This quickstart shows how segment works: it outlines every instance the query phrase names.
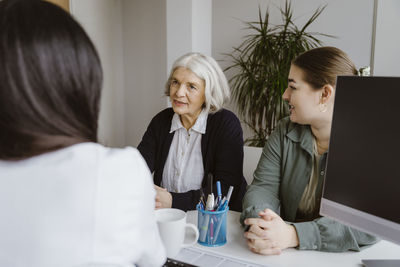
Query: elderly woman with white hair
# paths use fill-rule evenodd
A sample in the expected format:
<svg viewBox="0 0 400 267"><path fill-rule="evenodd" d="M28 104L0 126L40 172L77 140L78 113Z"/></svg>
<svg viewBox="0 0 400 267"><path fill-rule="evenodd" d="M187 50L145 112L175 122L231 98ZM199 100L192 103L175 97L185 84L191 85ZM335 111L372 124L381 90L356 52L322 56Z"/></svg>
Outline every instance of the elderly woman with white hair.
<svg viewBox="0 0 400 267"><path fill-rule="evenodd" d="M211 191L211 186L215 187L215 182L220 180L223 195L227 194L229 186L235 187L229 205L231 210L241 211L241 204L247 184L243 176L243 135L239 119L232 113L222 107L230 99L230 90L225 76L218 64L213 58L199 53L189 53L182 56L175 61L166 84L166 94L170 99L172 106L158 113L151 121L138 147L149 168L154 174L154 183L157 191L156 202L156 208L177 208L185 211L194 209L201 196L201 190L207 195ZM211 185L210 173L214 177Z"/></svg>

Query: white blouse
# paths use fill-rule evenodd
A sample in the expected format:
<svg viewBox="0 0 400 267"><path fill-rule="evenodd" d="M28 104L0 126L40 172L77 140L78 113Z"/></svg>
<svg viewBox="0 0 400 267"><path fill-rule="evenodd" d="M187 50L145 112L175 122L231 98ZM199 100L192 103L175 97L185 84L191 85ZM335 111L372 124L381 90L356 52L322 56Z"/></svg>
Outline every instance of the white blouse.
<svg viewBox="0 0 400 267"><path fill-rule="evenodd" d="M161 266L165 260L165 251L159 236L154 214L155 196L151 175L145 162L138 151L134 148L112 149L93 143L82 143L63 149L16 162L0 161L0 266L60 267L81 266L148 266Z"/></svg>
<svg viewBox="0 0 400 267"><path fill-rule="evenodd" d="M181 122L179 115L175 113L172 119L170 133L175 132L170 148L169 153L164 166L163 173L162 186L166 188L169 192L174 192L178 193L185 192L192 190L197 190L201 188L201 184L204 176L204 171L201 148L201 139L206 130L208 113L202 110L194 125L188 130L185 129Z"/></svg>

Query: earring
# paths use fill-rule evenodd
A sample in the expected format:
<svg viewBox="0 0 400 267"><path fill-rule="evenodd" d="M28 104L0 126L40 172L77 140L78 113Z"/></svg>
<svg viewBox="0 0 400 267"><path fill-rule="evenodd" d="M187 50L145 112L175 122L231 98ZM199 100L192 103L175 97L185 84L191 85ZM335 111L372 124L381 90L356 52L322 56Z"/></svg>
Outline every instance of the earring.
<svg viewBox="0 0 400 267"><path fill-rule="evenodd" d="M323 113L327 111L327 105L324 103L320 103L318 107L319 107L320 112Z"/></svg>

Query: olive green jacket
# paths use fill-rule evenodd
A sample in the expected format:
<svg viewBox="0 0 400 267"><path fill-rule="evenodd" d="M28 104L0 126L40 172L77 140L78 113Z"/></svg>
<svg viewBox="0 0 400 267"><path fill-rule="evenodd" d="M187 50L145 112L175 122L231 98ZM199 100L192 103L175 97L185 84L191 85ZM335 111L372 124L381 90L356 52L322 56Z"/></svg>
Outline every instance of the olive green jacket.
<svg viewBox="0 0 400 267"><path fill-rule="evenodd" d="M240 218L242 225L245 218L252 217L258 217L258 212L268 208L278 213L286 221L294 225L297 231L299 242L298 249L338 252L350 250L359 251L362 246L374 244L377 240L375 237L344 225L326 217L318 217L311 221L296 223L296 213L304 190L309 181L313 164L313 137L310 126L297 124L290 122L289 118L283 118L269 138L264 148L256 170L255 170L253 183L247 187L247 191L243 200L243 211ZM321 156L319 164L319 179L316 191L317 207L320 204L327 153Z"/></svg>

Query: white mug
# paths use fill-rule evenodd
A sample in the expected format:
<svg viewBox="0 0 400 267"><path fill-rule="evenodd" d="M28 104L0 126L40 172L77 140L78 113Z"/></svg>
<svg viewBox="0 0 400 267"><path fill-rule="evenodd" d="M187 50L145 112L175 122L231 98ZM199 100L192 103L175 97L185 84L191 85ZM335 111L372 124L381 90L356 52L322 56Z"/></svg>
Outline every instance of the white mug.
<svg viewBox="0 0 400 267"><path fill-rule="evenodd" d="M171 208L167 208L165 209L159 209L155 211L157 224L161 238L167 253L167 257L173 257L177 255L181 248L192 245L196 243L199 236L198 228L194 225L186 222L186 213L182 210ZM187 227L193 230L195 234L195 239L190 243L186 244L184 241L186 230Z"/></svg>

